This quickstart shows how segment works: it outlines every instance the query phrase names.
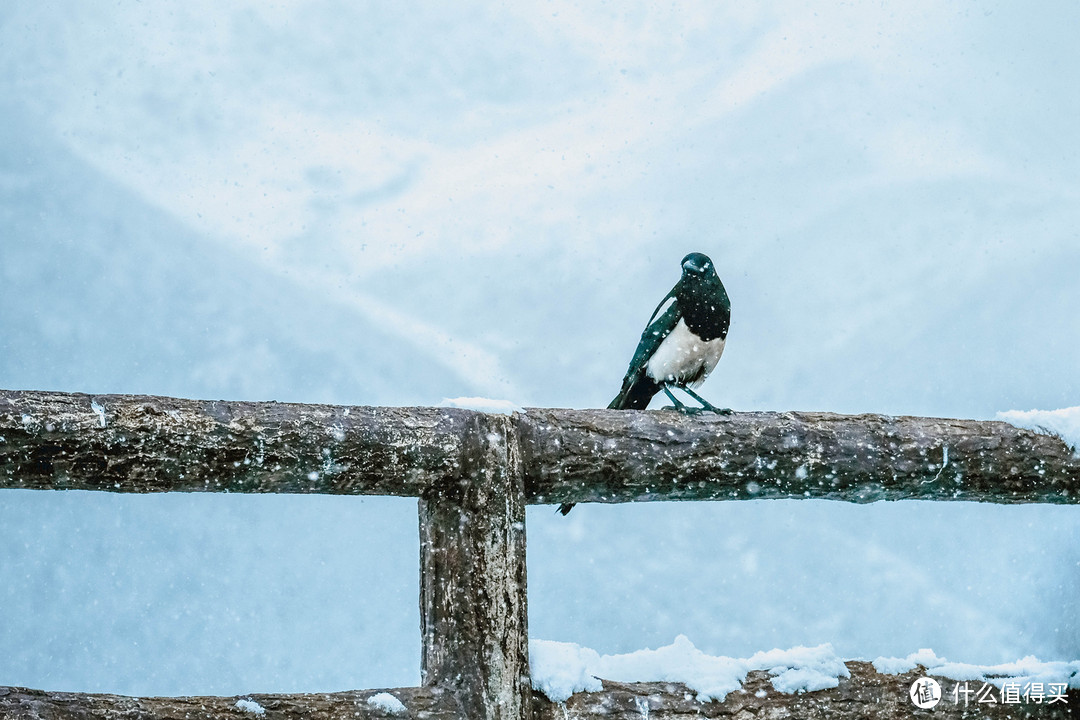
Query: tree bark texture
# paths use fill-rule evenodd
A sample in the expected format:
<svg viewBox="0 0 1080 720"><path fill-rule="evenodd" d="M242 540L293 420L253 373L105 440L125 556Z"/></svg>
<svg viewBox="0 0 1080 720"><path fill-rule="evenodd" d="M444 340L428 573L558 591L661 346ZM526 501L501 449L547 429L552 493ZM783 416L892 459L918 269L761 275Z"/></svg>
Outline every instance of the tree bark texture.
<svg viewBox="0 0 1080 720"><path fill-rule="evenodd" d="M731 720L901 720L911 718L994 720L1030 718L1053 720L1080 717L1080 690L1069 690L1064 702L1003 704L1001 694L994 689L995 704L979 703L973 694L967 705L953 702L951 692L957 681L936 677L945 697L931 710L916 709L909 698L909 687L925 673L920 668L901 675L881 675L867 662L847 662L851 677L841 679L838 688L798 694L777 693L766 672L751 671L741 690L729 694L723 702L697 702L692 691L678 683L620 683L605 681L602 692L578 693L563 704L552 702L537 692L533 699L532 720L689 720L693 718L725 718ZM0 718L7 720L244 720L297 720L309 718L332 720L389 718L439 720L470 720L475 717L460 707L451 691L433 687L390 690L406 707L406 712L396 716L373 707L365 701L379 690L321 694L289 695L248 695L231 697L141 698L71 693L59 693L0 687ZM265 709L264 716L243 711L235 705L238 699L252 699ZM968 681L973 693L980 689L980 681Z"/></svg>
<svg viewBox="0 0 1080 720"><path fill-rule="evenodd" d="M528 503L777 498L821 498L859 502L912 498L1017 503L1080 503L1080 459L1060 438L1017 428L1003 422L798 412L683 416L673 412L531 409L512 417ZM95 396L65 393L0 391L0 487L131 492L199 491L423 495L450 477L461 477L465 434L471 418L484 414L458 409L347 407L299 404L197 401L143 396Z"/></svg>
<svg viewBox="0 0 1080 720"><path fill-rule="evenodd" d="M468 422L460 475L426 491L419 504L421 548L420 574L423 683L457 689L466 717L487 720L523 719L529 717L531 700L528 653L525 510L519 450L509 417L477 414Z"/></svg>

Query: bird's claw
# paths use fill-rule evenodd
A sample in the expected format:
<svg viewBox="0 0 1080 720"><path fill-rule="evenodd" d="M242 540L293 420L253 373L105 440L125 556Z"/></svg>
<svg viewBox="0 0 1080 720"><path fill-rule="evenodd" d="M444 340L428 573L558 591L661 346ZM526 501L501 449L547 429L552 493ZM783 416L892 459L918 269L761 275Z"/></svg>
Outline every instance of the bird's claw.
<svg viewBox="0 0 1080 720"><path fill-rule="evenodd" d="M701 407L689 407L685 405L679 406L664 406L661 410L672 412L678 412L681 414L693 416L708 412L724 416L728 416L733 414L733 410L729 408Z"/></svg>

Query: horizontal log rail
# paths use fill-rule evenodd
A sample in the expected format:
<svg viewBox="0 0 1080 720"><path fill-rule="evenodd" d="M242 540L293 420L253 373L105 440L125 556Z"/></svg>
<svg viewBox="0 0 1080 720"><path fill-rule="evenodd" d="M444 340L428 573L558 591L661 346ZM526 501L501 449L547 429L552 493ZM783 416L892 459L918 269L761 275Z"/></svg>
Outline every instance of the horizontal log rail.
<svg viewBox="0 0 1080 720"><path fill-rule="evenodd" d="M531 720L582 720L598 718L609 720L685 720L689 718L717 718L755 720L791 718L827 718L834 720L925 717L946 720L965 718L984 720L1063 720L1076 717L1080 701L1080 690L1074 688L1050 705L1045 697L1038 703L1029 698L1003 704L1000 690L991 690L995 703L979 702L976 693L983 683L970 681L967 702L950 694L958 681L937 676L944 698L931 710L917 711L908 697L911 685L926 674L922 668L898 675L878 674L869 662L851 661L846 664L851 677L841 678L837 688L797 694L780 693L773 688L768 672L750 671L741 689L731 693L722 701L698 702L693 691L678 682L626 683L603 681L603 691L577 693L564 704L554 703L538 692L532 698ZM406 709L397 716L367 701L384 690L307 694L252 694L229 697L137 698L111 695L52 692L0 686L0 718L35 720L78 718L82 720L240 720L245 717L254 720L383 720L387 718L423 718L427 720L466 720L453 694L439 687L389 689ZM245 713L237 703L245 700L256 704Z"/></svg>
<svg viewBox="0 0 1080 720"><path fill-rule="evenodd" d="M510 417L449 408L352 407L258 402L197 401L158 397L0 391L0 487L128 492L202 492L366 494L420 497L462 477L467 434L472 431L504 437L519 457L526 504L772 498L819 498L858 502L905 499L964 500L1004 503L1080 503L1080 458L1059 438L993 421L792 412L686 416L671 412L531 409Z"/></svg>
<svg viewBox="0 0 1080 720"><path fill-rule="evenodd" d="M194 492L373 494L419 497L422 687L395 691L410 717L490 719L633 717L900 717L909 715L903 676L880 676L856 663L837 689L794 695L736 692L722 703L697 703L685 689L671 684L606 684L603 693L579 693L559 707L533 694L529 677L524 506L543 503L820 498L862 503L911 498L1009 503L1080 503L1080 459L1061 439L999 422L796 412L684 416L670 412L532 409L505 416L458 409L362 407L188 400L158 397L0 390L0 488L137 492ZM238 698L127 698L0 687L0 718L124 718L239 717L256 706L235 704ZM375 690L331 694L249 696L268 717L386 717L388 712L367 702ZM988 717L1058 717L1041 707ZM767 681L751 672L744 691ZM1080 704L1076 691L1070 691L1071 711Z"/></svg>

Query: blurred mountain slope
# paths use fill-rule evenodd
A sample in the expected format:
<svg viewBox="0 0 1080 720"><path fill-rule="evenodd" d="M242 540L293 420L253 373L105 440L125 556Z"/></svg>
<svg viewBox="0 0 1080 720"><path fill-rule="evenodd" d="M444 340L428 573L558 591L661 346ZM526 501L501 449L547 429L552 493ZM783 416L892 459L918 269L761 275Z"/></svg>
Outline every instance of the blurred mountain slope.
<svg viewBox="0 0 1080 720"><path fill-rule="evenodd" d="M198 235L78 159L20 107L4 107L6 141L0 143L0 272L3 278L0 324L4 331L0 373L7 387L174 395L206 398L263 399L364 404L409 404L441 395L466 394L473 389L409 342L372 326L364 315L334 303L332 287L321 297L318 288L298 286L286 275L270 271Z"/></svg>

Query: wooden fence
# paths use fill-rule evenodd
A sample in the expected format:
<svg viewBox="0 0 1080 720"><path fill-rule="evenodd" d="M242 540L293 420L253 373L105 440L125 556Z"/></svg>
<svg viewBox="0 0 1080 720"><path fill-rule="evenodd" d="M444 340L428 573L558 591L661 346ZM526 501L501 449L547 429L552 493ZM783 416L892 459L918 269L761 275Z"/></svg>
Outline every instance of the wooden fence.
<svg viewBox="0 0 1080 720"><path fill-rule="evenodd" d="M998 422L817 413L743 413L687 417L668 412L532 409L509 416L454 409L364 407L186 400L158 397L0 391L0 488L73 489L119 492L218 492L406 495L419 498L422 687L393 690L412 718L523 719L533 717L903 717L912 713L906 691L917 674L879 675L867 663L848 663L853 675L836 689L798 695L773 692L764 673L751 673L744 689L721 702L699 703L682 687L668 683L606 684L603 693L580 693L560 707L531 691L528 656L525 514L526 504L773 498L822 498L860 503L911 498L1009 503L1080 503L1080 461L1060 439ZM238 717L237 698L129 698L0 687L0 717L37 718L86 717L115 718ZM376 690L329 694L252 696L270 717L385 717L389 713L365 702ZM1080 693L1073 690L1066 705L997 707L984 717L1064 717L1080 708ZM951 717L943 703L936 716Z"/></svg>

